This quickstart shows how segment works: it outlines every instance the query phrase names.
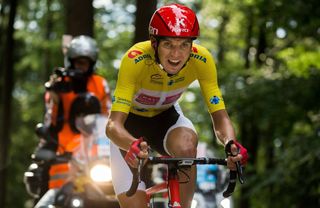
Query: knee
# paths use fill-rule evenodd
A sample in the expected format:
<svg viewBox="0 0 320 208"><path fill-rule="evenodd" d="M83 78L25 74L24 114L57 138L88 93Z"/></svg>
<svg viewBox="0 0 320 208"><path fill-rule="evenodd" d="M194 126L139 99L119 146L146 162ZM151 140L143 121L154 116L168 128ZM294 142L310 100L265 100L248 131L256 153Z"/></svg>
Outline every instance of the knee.
<svg viewBox="0 0 320 208"><path fill-rule="evenodd" d="M177 149L175 153L175 156L180 157L196 157L197 151L196 145L190 142L187 142L183 144L179 144L177 147Z"/></svg>
<svg viewBox="0 0 320 208"><path fill-rule="evenodd" d="M179 157L196 157L197 151L197 135L193 132L186 131L171 139L171 141L173 141L169 146L169 150L172 155L172 156Z"/></svg>

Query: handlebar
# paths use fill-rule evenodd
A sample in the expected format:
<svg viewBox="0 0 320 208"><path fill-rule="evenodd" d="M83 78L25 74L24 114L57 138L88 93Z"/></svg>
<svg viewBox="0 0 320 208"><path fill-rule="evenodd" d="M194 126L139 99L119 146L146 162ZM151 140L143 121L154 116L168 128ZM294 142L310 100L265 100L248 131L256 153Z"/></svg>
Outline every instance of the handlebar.
<svg viewBox="0 0 320 208"><path fill-rule="evenodd" d="M188 167L192 165L203 164L201 165L208 164L214 164L226 166L227 165L227 161L226 159L214 158L205 157L197 158L181 158L159 157L149 157L148 160L147 164L168 164L166 165L172 164L176 165L177 169L180 167ZM240 164L240 162L237 166L237 171L230 171L229 178L229 183L227 189L223 192L223 196L225 197L229 197L234 192L236 184L236 179L238 174L239 178L239 181L243 183L242 172L242 168ZM139 164L137 169L133 169L133 178L132 183L130 189L125 193L128 197L132 196L136 191L139 183L141 182L140 175L143 164L143 160L139 159ZM241 180L240 178L241 175Z"/></svg>

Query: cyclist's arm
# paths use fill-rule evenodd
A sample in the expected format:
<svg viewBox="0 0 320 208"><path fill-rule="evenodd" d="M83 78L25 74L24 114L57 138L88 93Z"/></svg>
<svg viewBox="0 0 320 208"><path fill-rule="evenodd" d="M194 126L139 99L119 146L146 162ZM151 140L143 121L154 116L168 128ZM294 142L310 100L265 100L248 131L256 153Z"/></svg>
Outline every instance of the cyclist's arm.
<svg viewBox="0 0 320 208"><path fill-rule="evenodd" d="M224 146L231 140L236 140L235 132L230 119L226 110L223 98L220 90L218 86L217 72L214 60L212 56L207 49L200 46L198 46L199 51L201 56L206 58L206 62L197 62L196 73L201 87L202 93L209 110L210 114L212 118L213 127L217 138ZM231 150L236 156L237 154L237 147L234 143L231 146ZM241 160L243 156L239 155L231 159L234 162Z"/></svg>
<svg viewBox="0 0 320 208"><path fill-rule="evenodd" d="M235 134L235 132L230 119L228 115L226 110L220 110L213 113L211 113L212 122L215 133L215 134L218 140L219 141L225 146L230 140L234 140L236 139ZM237 156L232 157L228 157L228 168L232 170L236 170L236 166L235 162L240 161L244 158L243 157L242 155L238 153L238 149L236 145L232 143L231 148L231 150L232 154Z"/></svg>
<svg viewBox="0 0 320 208"><path fill-rule="evenodd" d="M232 125L231 121L226 110L224 109L216 111L212 113L211 114L212 121L213 125L213 128L215 132L216 137L224 146L229 141L236 138L234 129Z"/></svg>
<svg viewBox="0 0 320 208"><path fill-rule="evenodd" d="M120 148L126 151L130 148L132 142L136 140L129 132L125 129L124 124L127 118L128 114L123 112L117 111L111 111L111 112L106 128L106 133L108 137L112 140L112 142Z"/></svg>
<svg viewBox="0 0 320 208"><path fill-rule="evenodd" d="M133 97L136 86L136 82L138 78L140 72L140 68L135 64L134 59L129 57L127 52L123 57L121 63L118 75L117 84L114 92L110 115L106 129L106 134L112 141L116 145L120 148L126 151L130 148L131 143L136 139L125 129L124 124L126 120L130 110Z"/></svg>
<svg viewBox="0 0 320 208"><path fill-rule="evenodd" d="M222 94L219 88L218 83L217 72L214 59L207 49L203 47L197 45L198 49L198 55L202 57L205 57L206 62L200 61L194 61L195 66L194 67L196 75L197 80L198 79L201 89L204 100L207 106L210 113L216 112L216 111L220 110L225 109L225 105L222 96Z"/></svg>

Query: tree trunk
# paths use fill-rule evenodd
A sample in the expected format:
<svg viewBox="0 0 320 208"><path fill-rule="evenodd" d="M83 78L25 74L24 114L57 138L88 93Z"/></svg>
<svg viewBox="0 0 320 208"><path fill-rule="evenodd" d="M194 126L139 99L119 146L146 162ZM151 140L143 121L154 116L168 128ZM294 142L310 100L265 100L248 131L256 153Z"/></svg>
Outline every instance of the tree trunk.
<svg viewBox="0 0 320 208"><path fill-rule="evenodd" d="M47 7L46 22L45 35L45 39L48 43L51 39L51 36L53 25L52 13L50 8L52 3L52 0L47 0ZM44 52L44 70L45 68L42 79L43 77L44 82L46 81L52 72L51 59L50 57L52 56L51 52L49 48L46 48Z"/></svg>
<svg viewBox="0 0 320 208"><path fill-rule="evenodd" d="M68 34L74 36L83 35L87 35L93 37L93 30L94 20L93 22L94 11L92 3L93 3L93 0L69 0L65 2L66 4L66 34Z"/></svg>
<svg viewBox="0 0 320 208"><path fill-rule="evenodd" d="M6 14L6 9L8 6L8 0L4 0L1 2L0 15L0 45L3 46L5 41L4 40L4 35L7 21ZM3 90L3 79L0 79L0 91L1 95L3 93L2 88ZM0 47L0 57L3 57L4 52L5 54L4 48L5 47ZM3 78L3 67L0 67L0 78ZM0 66L3 66L3 59L0 59ZM0 103L2 103L2 96L0 99Z"/></svg>
<svg viewBox="0 0 320 208"><path fill-rule="evenodd" d="M249 116L245 116L239 121L240 127L240 136L243 140L240 142L246 147L248 151L249 156L249 160L248 162L254 167L256 167L258 163L257 160L258 148L260 144L259 141L260 136L261 138L261 134L256 122L258 120L256 115L257 114L253 113ZM242 185L239 184L238 187L241 191L239 203L239 206L236 207L245 208L249 208L250 206L250 202L249 198L242 197L242 193L248 193L248 192L250 188L246 184ZM256 175L255 169L251 170L251 171L247 169L245 171L245 177L247 178L251 178L255 175Z"/></svg>
<svg viewBox="0 0 320 208"><path fill-rule="evenodd" d="M141 42L139 41L144 41L149 39L149 34L148 30L149 22L151 18L152 15L156 9L157 4L157 0L147 0L149 1L143 0L137 0L136 3L137 10L136 11L135 30L134 43Z"/></svg>
<svg viewBox="0 0 320 208"><path fill-rule="evenodd" d="M260 24L259 30L258 43L256 56L256 60L257 66L261 66L264 62L266 57L265 51L267 46L265 22L264 22Z"/></svg>
<svg viewBox="0 0 320 208"><path fill-rule="evenodd" d="M258 6L259 14L257 20L258 18L258 38L257 49L256 58L255 60L258 67L259 67L264 63L266 58L267 40L267 31L266 24L269 18L272 5L271 1L262 1L260 2L259 2L257 6Z"/></svg>
<svg viewBox="0 0 320 208"><path fill-rule="evenodd" d="M244 54L245 62L245 69L249 69L250 67L250 48L252 47L251 40L253 31L254 17L253 12L253 8L251 7L248 8L248 13L247 18L248 16L247 23L248 21L247 28L247 32L245 40L246 46Z"/></svg>
<svg viewBox="0 0 320 208"><path fill-rule="evenodd" d="M226 27L230 19L229 14L228 14L224 12L221 14L222 20L222 21L218 31L218 42L217 40L218 46L218 56L217 58L219 62L223 62L224 61L225 53L225 47L226 49L225 40L224 42L226 31Z"/></svg>
<svg viewBox="0 0 320 208"><path fill-rule="evenodd" d="M17 8L18 0L10 0L9 3L10 8L8 25L6 33L5 50L3 62L3 77L4 79L3 92L1 95L3 98L3 102L1 118L0 145L0 207L5 207L6 194L7 168L8 156L11 140L10 132L11 126L11 110L12 92L14 83L13 70L13 61L14 37L13 39L14 31L14 26L13 28Z"/></svg>

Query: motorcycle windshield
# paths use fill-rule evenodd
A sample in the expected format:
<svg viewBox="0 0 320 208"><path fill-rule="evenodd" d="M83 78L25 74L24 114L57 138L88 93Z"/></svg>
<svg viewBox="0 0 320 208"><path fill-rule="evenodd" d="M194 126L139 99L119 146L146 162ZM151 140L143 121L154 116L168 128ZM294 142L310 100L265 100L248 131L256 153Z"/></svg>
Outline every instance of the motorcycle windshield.
<svg viewBox="0 0 320 208"><path fill-rule="evenodd" d="M76 126L79 130L81 134L79 147L73 154L76 159L80 161L87 160L87 162L93 161L98 159L109 158L110 154L110 140L106 137L105 133L105 129L107 122L107 117L100 114L88 114L90 115L83 116L76 118Z"/></svg>

